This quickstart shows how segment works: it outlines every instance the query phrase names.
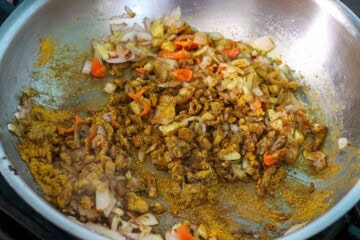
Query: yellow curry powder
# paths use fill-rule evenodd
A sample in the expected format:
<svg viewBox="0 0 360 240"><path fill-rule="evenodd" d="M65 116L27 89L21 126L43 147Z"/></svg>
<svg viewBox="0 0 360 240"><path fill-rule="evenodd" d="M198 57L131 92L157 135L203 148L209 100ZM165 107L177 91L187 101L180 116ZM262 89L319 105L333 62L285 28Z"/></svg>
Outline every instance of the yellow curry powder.
<svg viewBox="0 0 360 240"><path fill-rule="evenodd" d="M40 67L47 63L48 61L53 55L55 51L55 44L54 40L49 37L46 38L42 40L40 38L40 44L39 53L38 51L39 56L36 66Z"/></svg>

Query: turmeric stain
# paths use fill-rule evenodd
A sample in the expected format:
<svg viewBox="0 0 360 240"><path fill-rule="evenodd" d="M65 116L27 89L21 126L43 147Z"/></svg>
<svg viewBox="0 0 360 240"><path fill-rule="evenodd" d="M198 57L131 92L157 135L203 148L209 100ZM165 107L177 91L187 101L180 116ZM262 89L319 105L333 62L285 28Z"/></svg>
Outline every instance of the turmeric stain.
<svg viewBox="0 0 360 240"><path fill-rule="evenodd" d="M55 47L56 43L55 44L54 40L49 37L48 37L44 39L40 39L40 44L39 53L38 51L39 56L36 66L40 67L46 64L53 56L55 51Z"/></svg>

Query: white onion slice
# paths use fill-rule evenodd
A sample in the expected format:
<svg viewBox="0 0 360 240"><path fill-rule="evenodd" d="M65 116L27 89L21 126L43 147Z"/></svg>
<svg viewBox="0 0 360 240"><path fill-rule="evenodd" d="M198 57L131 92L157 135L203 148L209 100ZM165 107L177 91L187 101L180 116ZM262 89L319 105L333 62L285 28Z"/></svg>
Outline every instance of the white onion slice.
<svg viewBox="0 0 360 240"><path fill-rule="evenodd" d="M95 198L96 202L96 210L100 211L104 211L111 203L111 197L108 183L101 183L97 186L96 190L96 194Z"/></svg>
<svg viewBox="0 0 360 240"><path fill-rule="evenodd" d="M127 27L127 24L125 23L121 23L119 24L110 24L110 28L113 33L116 32L121 31Z"/></svg>
<svg viewBox="0 0 360 240"><path fill-rule="evenodd" d="M124 8L129 17L130 18L134 18L136 16L135 12L132 11L129 7L125 5L125 7Z"/></svg>
<svg viewBox="0 0 360 240"><path fill-rule="evenodd" d="M159 224L159 222L156 217L152 214L151 213L148 213L144 214L140 216L136 219L136 222L140 223L141 225L148 226L154 226Z"/></svg>
<svg viewBox="0 0 360 240"><path fill-rule="evenodd" d="M88 60L87 59L82 69L82 73L90 75L89 74L91 73L92 67L92 61Z"/></svg>
<svg viewBox="0 0 360 240"><path fill-rule="evenodd" d="M141 42L151 42L152 38L152 35L150 33L146 32L138 32L136 35L138 41Z"/></svg>
<svg viewBox="0 0 360 240"><path fill-rule="evenodd" d="M275 48L275 45L271 37L269 36L264 36L262 37L261 37L249 42L250 45L254 48L258 50L259 50L263 51L268 52Z"/></svg>
<svg viewBox="0 0 360 240"><path fill-rule="evenodd" d="M171 232L169 229L168 233L167 231L165 235L165 240L179 240L179 238L178 234L174 231Z"/></svg>
<svg viewBox="0 0 360 240"><path fill-rule="evenodd" d="M201 63L199 64L201 69L205 69L206 67L211 65L212 61L212 58L209 56L204 56L202 59Z"/></svg>
<svg viewBox="0 0 360 240"><path fill-rule="evenodd" d="M235 124L231 124L230 126L230 130L235 133L236 133L240 130L239 126Z"/></svg>
<svg viewBox="0 0 360 240"><path fill-rule="evenodd" d="M143 21L145 28L146 32L150 33L151 29L151 19L147 17L145 17Z"/></svg>
<svg viewBox="0 0 360 240"><path fill-rule="evenodd" d="M339 138L338 141L338 146L339 150L344 149L348 144L348 139L346 138Z"/></svg>
<svg viewBox="0 0 360 240"><path fill-rule="evenodd" d="M104 209L104 216L107 217L108 217L108 216L112 211L112 210L116 204L117 202L117 201L113 193L110 193L110 202L107 208Z"/></svg>
<svg viewBox="0 0 360 240"><path fill-rule="evenodd" d="M117 57L119 58L115 58L104 60L107 62L112 64L123 63L130 61L130 59L123 58L121 57Z"/></svg>
<svg viewBox="0 0 360 240"><path fill-rule="evenodd" d="M284 236L285 236L296 231L301 228L308 223L306 222L298 224L297 224L289 228L284 234Z"/></svg>
<svg viewBox="0 0 360 240"><path fill-rule="evenodd" d="M207 45L208 43L207 34L203 32L196 32L194 36L194 38L193 42L200 45Z"/></svg>
<svg viewBox="0 0 360 240"><path fill-rule="evenodd" d="M141 236L139 240L163 240L163 239L160 234L150 234L142 237Z"/></svg>
<svg viewBox="0 0 360 240"><path fill-rule="evenodd" d="M102 235L114 240L126 240L127 238L123 236L123 235L116 231L113 231L109 229L98 224L95 224L91 222L88 222L84 225L86 226L90 229Z"/></svg>
<svg viewBox="0 0 360 240"><path fill-rule="evenodd" d="M199 56L206 52L209 48L209 47L210 46L207 45L203 46L203 47L192 54L194 58L195 57Z"/></svg>
<svg viewBox="0 0 360 240"><path fill-rule="evenodd" d="M213 40L215 41L218 40L225 38L224 37L223 35L217 32L210 32L212 33L208 33L209 37Z"/></svg>
<svg viewBox="0 0 360 240"><path fill-rule="evenodd" d="M256 87L252 89L253 93L257 96L259 97L263 96L263 93L259 87Z"/></svg>
<svg viewBox="0 0 360 240"><path fill-rule="evenodd" d="M103 89L103 91L109 94L111 94L115 92L117 88L117 85L111 82L107 83L106 83Z"/></svg>
<svg viewBox="0 0 360 240"><path fill-rule="evenodd" d="M21 136L21 132L17 126L13 124L8 124L7 126L8 130L14 133L18 136L20 137Z"/></svg>

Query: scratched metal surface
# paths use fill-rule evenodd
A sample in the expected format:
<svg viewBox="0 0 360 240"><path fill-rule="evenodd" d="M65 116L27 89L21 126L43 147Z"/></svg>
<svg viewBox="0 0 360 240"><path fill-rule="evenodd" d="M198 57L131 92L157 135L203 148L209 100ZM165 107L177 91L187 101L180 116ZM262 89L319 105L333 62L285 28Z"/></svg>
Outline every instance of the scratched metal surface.
<svg viewBox="0 0 360 240"><path fill-rule="evenodd" d="M7 21L0 31L0 100L1 106L0 125L0 157L4 158L0 163L1 172L17 192L32 206L52 222L82 238L93 239L100 237L70 222L39 197L40 192L14 147L15 138L6 130L6 123L13 121L13 114L18 104L18 97L24 88L33 87L41 91L41 97L37 100L46 106L54 107L61 106L71 107L81 104L98 107L107 100L99 91L102 87L101 83L92 81L83 76L76 83L71 76L72 72L66 73L60 78L54 76L52 70L47 67L35 69L34 64L37 58L38 38L50 36L58 42L60 48L66 45L78 49L62 54L70 58L78 52L89 51L91 39L109 33L109 23L120 21L109 19L122 13L125 3L137 13L136 19L127 22L141 21L144 16L158 17L170 11L178 5L183 9L183 16L191 17L190 24L204 31L220 31L228 37L246 40L266 34L272 35L278 47L273 54L282 56L284 61L291 67L301 72L305 81L314 91L310 98L316 99L324 113L324 119L331 128L326 148L334 152L329 159L330 164L340 164L342 169L336 175L325 181L308 175L304 172L289 169L289 178L305 184L313 180L318 188L335 191L332 201L333 208L324 215L301 230L287 237L287 239L296 239L308 237L329 225L350 208L360 197L359 170L359 161L355 148L359 146L360 124L359 112L360 70L360 44L359 21L336 2L328 0L274 0L218 1L214 0L150 1L88 1L84 0L72 1L35 1L29 0L15 12L14 16ZM336 153L338 135L347 137L355 147L341 154ZM251 228L256 229L262 227L244 219L236 219ZM73 69L80 71L83 61L69 63ZM8 168L10 164L17 169L18 175L14 175ZM33 74L34 68L39 74Z"/></svg>

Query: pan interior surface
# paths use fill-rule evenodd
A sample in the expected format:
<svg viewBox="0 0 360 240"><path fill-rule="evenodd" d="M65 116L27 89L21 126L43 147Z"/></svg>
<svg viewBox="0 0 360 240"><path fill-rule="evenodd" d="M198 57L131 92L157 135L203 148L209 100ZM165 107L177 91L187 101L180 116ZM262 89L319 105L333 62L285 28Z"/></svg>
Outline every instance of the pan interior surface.
<svg viewBox="0 0 360 240"><path fill-rule="evenodd" d="M360 192L359 150L360 122L359 118L360 90L360 69L358 65L360 58L360 25L358 20L342 6L332 1L309 0L301 1L292 0L242 1L207 1L203 0L191 1L91 1L81 0L75 1L66 0L38 2L32 1L23 3L1 30L0 43L6 43L0 53L0 99L2 105L0 119L0 157L4 157L0 165L1 172L17 192L44 216L77 236L94 239L101 237L79 226L73 224L40 198L41 193L15 148L16 140L7 130L6 125L14 120L14 114L22 91L30 87L39 90L39 95L36 99L37 103L50 108L63 108L80 112L83 107L98 109L106 103L107 97L101 90L107 80L95 80L80 73L83 63L90 56L91 40L109 34L109 23L119 23L125 21L115 17L122 14L126 4L137 14L134 19L126 20L127 23L140 22L146 16L152 18L161 17L179 5L184 17L190 16L189 23L200 31L217 31L230 38L247 40L265 35L272 36L277 46L272 55L282 57L283 61L303 76L305 94L299 93L302 100L310 106L313 112L329 126L329 134L325 147L328 157L329 167L319 174L315 175L306 170L306 163L300 159L298 166L288 168L288 175L284 188L293 189L293 193L283 189L284 194L279 194L260 201L256 196L253 183L239 183L230 187L224 185L224 193L221 202L225 210L222 217L231 219L235 223L241 225L244 232L259 233L263 228L272 237L296 224L316 220L299 231L289 235L287 239L296 239L309 237L327 226L343 214L359 200ZM50 39L54 42L55 50L54 56L46 64L39 66L38 44L45 39ZM316 189L311 200L289 196L307 190L310 182L314 182ZM292 201L303 201L305 206L296 208L299 214L290 221L279 221L281 217L294 212ZM352 145L339 153L337 141L339 137L346 137ZM178 221L169 215L165 215L162 220L167 222L167 227ZM9 163L18 171L16 176L9 169ZM16 20L15 16L24 16ZM326 211L326 215L320 216Z"/></svg>

